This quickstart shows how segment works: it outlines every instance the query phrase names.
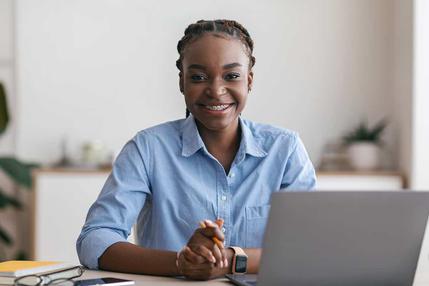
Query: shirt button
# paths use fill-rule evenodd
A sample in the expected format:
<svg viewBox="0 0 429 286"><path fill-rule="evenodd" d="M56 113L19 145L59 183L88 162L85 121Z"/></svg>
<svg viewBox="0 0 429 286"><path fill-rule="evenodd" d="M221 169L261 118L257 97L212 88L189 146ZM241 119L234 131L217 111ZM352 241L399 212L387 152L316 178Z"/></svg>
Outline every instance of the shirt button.
<svg viewBox="0 0 429 286"><path fill-rule="evenodd" d="M233 173L229 173L228 177L233 178L235 177L235 174Z"/></svg>
<svg viewBox="0 0 429 286"><path fill-rule="evenodd" d="M222 229L221 229L224 234L226 231L226 230L223 226Z"/></svg>
<svg viewBox="0 0 429 286"><path fill-rule="evenodd" d="M221 198L222 201L226 201L227 199L228 198L224 195L222 195Z"/></svg>

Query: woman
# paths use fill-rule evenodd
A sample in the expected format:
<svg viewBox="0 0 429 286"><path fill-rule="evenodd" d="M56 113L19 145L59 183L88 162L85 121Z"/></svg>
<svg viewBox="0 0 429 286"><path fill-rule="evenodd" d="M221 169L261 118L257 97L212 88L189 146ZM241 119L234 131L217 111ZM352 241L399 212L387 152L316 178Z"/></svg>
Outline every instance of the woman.
<svg viewBox="0 0 429 286"><path fill-rule="evenodd" d="M84 226L77 242L77 250L82 264L90 268L124 272L173 276L182 275L191 279L210 279L235 270L234 259L239 248L248 256L247 272L257 273L261 252L260 248L269 210L270 196L273 191L310 190L315 187L315 172L302 143L297 134L291 131L251 122L240 117L253 84L253 41L245 28L235 21L217 20L212 21L199 21L189 26L177 46L180 57L176 63L179 70L179 85L187 106L187 118L165 123L142 131L126 144L116 160L111 173L99 197L90 209ZM138 246L125 242L135 222L137 226Z"/></svg>

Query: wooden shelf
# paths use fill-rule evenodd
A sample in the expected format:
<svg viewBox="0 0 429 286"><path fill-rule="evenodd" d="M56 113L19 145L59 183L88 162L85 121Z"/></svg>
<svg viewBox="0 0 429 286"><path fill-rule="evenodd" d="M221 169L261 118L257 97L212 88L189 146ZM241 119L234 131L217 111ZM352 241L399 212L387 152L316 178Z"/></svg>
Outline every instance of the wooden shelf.
<svg viewBox="0 0 429 286"><path fill-rule="evenodd" d="M99 173L102 174L109 173L111 172L111 168L88 168L68 167L42 167L33 170L33 175L44 173L60 173L65 174L63 173L78 174L95 174Z"/></svg>
<svg viewBox="0 0 429 286"><path fill-rule="evenodd" d="M347 170L343 171L316 171L318 177L319 176L398 176L402 177L403 176L401 172L392 170L382 170L366 171L362 171Z"/></svg>

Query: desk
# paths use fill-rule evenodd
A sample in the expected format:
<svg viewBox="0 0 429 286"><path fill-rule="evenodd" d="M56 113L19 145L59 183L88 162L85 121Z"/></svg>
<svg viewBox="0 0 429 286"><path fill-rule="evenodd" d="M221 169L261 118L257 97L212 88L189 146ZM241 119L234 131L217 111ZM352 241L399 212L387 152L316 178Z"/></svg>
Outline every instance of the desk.
<svg viewBox="0 0 429 286"><path fill-rule="evenodd" d="M86 279L106 277L110 277L121 278L135 281L135 286L141 286L172 285L170 286L179 285L200 285L219 286L234 285L228 282L227 278L220 278L215 280L205 281L191 281L174 278L155 276L141 275L118 273L113 272L97 271L88 270L84 272L83 276L77 279ZM429 272L424 273L420 273L416 278L413 286L425 286L429 285Z"/></svg>
<svg viewBox="0 0 429 286"><path fill-rule="evenodd" d="M207 281L192 281L176 278L156 276L142 275L128 274L112 272L98 271L86 270L81 278L77 279L86 279L106 277L112 277L126 279L135 281L135 286L149 286L164 285L168 286L181 285L201 285L220 286L233 285L225 278L221 278L213 280Z"/></svg>

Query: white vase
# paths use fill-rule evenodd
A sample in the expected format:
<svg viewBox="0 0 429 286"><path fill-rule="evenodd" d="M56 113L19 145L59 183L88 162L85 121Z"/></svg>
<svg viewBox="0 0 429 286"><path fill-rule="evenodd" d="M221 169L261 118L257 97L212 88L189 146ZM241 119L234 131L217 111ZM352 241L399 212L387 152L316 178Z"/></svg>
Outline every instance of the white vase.
<svg viewBox="0 0 429 286"><path fill-rule="evenodd" d="M380 148L376 143L367 142L361 141L363 142L356 142L349 145L348 150L348 154L350 162L351 167L357 170L373 170L378 168L380 164Z"/></svg>

